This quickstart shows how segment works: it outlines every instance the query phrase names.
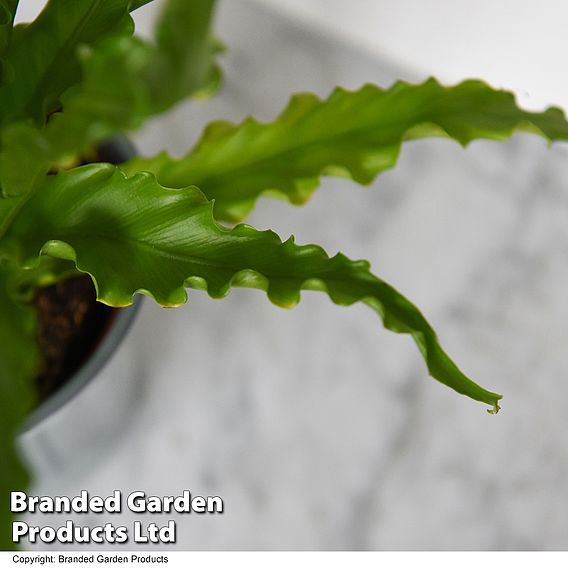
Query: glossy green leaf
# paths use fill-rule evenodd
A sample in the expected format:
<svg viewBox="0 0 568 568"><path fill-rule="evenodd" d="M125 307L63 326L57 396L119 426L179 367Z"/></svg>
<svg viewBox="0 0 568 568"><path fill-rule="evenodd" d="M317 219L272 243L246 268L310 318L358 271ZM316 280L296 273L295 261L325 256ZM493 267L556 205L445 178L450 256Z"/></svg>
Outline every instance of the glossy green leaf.
<svg viewBox="0 0 568 568"><path fill-rule="evenodd" d="M41 129L20 121L5 128L1 139L0 164L0 182L4 195L24 195L31 191L35 182L47 172L50 164L76 156L94 144L117 133L138 128L147 117L164 111L183 98L205 88L218 80L218 71L214 63L214 55L217 50L215 41L211 39L209 28L214 6L213 0L193 0L180 6L179 2L170 2L164 14L164 23L175 19L179 25L169 25L173 39L169 39L163 24L158 27L159 32L156 45L134 37L114 37L98 44L95 50L82 50L83 77L80 84L66 93L62 98L63 112L53 116L45 128ZM179 45L184 35L187 37L185 50Z"/></svg>
<svg viewBox="0 0 568 568"><path fill-rule="evenodd" d="M17 119L31 117L41 126L48 114L59 107L61 94L80 79L81 71L78 56L78 46L94 45L102 39L119 33L132 34L133 24L128 12L129 0L50 0L34 22L16 26L5 62L9 69L10 80L0 88L0 125Z"/></svg>
<svg viewBox="0 0 568 568"><path fill-rule="evenodd" d="M35 323L34 314L31 308L25 308L15 303L7 292L7 281L10 273L4 264L0 263L0 438L0 454L1 458L0 477L0 550L8 550L14 548L11 538L11 527L12 517L9 506L9 491L26 489L28 482L28 476L16 446L15 435L33 404L32 378L37 365L37 351L35 339Z"/></svg>
<svg viewBox="0 0 568 568"><path fill-rule="evenodd" d="M127 172L146 171L154 173L160 182L169 187L181 187L196 184L209 199L215 199L215 218L234 222L242 220L265 191L276 190L294 204L304 203L316 188L322 175L347 176L362 184L368 184L381 172L395 165L403 141L410 138L446 135L464 145L477 138L505 139L517 129L529 130L543 135L550 140L568 140L568 123L560 109L551 108L541 113L526 112L518 107L512 93L494 90L480 81L466 81L454 87L442 87L433 78L418 86L399 81L386 91L370 84L354 92L338 88L324 101L311 94L296 95L281 115L273 123L263 124L251 118L238 125L222 122L211 123L193 150L179 160L164 153L149 159L137 158L123 167Z"/></svg>
<svg viewBox="0 0 568 568"><path fill-rule="evenodd" d="M78 269L92 275L101 301L113 306L129 305L135 292L145 292L163 306L178 306L186 301L186 287L205 289L211 297L222 298L234 286L264 289L272 302L283 307L292 307L299 301L301 289L326 291L334 303L346 306L360 301L373 308L382 318L385 327L394 332L411 334L420 349L432 376L459 392L497 408L498 395L479 387L461 372L440 347L434 331L417 308L393 288L372 274L366 261L352 261L340 254L330 259L318 245L298 246L291 239L283 243L274 232L260 232L244 224L228 231L213 221L212 205L197 188L167 189L160 186L151 174L138 174L129 179L115 166L96 164L61 173L48 180L23 207L13 221L3 240L0 252L34 265L41 254L76 262Z"/></svg>

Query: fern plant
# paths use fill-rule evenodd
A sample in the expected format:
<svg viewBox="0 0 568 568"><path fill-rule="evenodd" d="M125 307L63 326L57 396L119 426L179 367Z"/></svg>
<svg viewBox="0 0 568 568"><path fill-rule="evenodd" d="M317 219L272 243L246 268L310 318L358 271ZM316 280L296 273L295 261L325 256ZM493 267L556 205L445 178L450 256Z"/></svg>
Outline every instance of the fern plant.
<svg viewBox="0 0 568 568"><path fill-rule="evenodd" d="M136 158L120 166L87 162L97 144L116 135L138 128L146 118L163 112L187 97L214 93L221 81L216 59L220 46L210 32L214 0L165 0L152 42L136 37L130 13L151 0L50 0L34 23L13 26L18 0L0 0L0 432L1 472L0 546L11 547L7 497L10 490L24 488L29 478L16 449L15 435L36 400L32 381L41 357L36 340L36 314L22 293L22 282L29 292L75 274L90 274L100 302L116 307L128 306L136 293L147 294L165 308L185 304L187 288L203 290L213 298L223 298L233 286L255 288L265 292L271 302L290 309L299 301L302 289L324 292L339 306L362 302L376 312L387 330L412 336L432 377L460 393L489 405L496 413L501 396L482 387L467 377L442 349L434 331L420 311L396 289L371 272L368 262L339 255L330 258L318 245L297 245L292 238L284 242L274 233L241 224L258 199L275 194L296 205L305 203L325 176L344 176L364 185L395 164L403 142L419 138L447 136L464 145L477 138L504 140L516 130L531 131L552 141L568 139L568 124L562 112L553 107L539 114L519 109L512 94L472 80L446 88L433 79L417 85L399 82L386 89L368 84L354 92L338 88L324 101L311 94L297 94L274 121L265 125L250 118L239 124L216 122L206 128L198 144L179 160L165 154Z"/></svg>

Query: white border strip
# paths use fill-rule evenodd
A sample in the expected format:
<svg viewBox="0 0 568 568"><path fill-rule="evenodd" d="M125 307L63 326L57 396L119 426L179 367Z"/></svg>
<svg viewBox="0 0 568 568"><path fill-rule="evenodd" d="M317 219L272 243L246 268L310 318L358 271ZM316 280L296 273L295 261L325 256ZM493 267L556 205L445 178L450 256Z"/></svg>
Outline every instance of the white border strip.
<svg viewBox="0 0 568 568"><path fill-rule="evenodd" d="M95 552L91 551L63 552L0 552L0 567L29 566L65 566L71 568L82 568L93 566L162 566L186 568L192 564L204 568L232 565L245 565L249 568L288 567L292 564L295 567L320 565L330 568L348 566L352 568L362 567L367 568L405 568L409 566L419 568L480 568L502 568L509 565L519 568L532 568L537 561L540 568L553 567L565 568L568 564L568 552L179 552L159 552L143 550L124 552Z"/></svg>

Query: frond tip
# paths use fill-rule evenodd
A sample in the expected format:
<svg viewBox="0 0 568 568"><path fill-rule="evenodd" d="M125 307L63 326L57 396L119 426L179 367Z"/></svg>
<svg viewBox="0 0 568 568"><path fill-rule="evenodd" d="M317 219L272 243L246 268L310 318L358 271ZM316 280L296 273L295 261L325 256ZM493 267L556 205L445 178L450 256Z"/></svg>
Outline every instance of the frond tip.
<svg viewBox="0 0 568 568"><path fill-rule="evenodd" d="M497 408L497 401L502 397L479 386L465 375L443 350L433 329L417 307L391 286L371 273L367 261L353 261L341 254L330 257L317 245L297 245L292 238L284 242L272 231L259 231L245 224L225 230L213 218L212 205L196 187L169 189L162 187L151 174L143 173L128 177L113 165L95 164L60 173L48 179L16 215L2 242L23 264L37 263L38 255L45 254L74 261L78 269L91 275L95 282L99 300L112 306L124 306L131 303L134 294L142 292L153 297L160 305L169 307L183 304L187 299L187 286L205 290L213 298L224 298L233 286L264 290L272 303L284 307L292 307L299 302L302 290L323 291L336 305L349 306L358 302L368 305L379 315L386 330L411 335L419 348L431 376L460 393Z"/></svg>

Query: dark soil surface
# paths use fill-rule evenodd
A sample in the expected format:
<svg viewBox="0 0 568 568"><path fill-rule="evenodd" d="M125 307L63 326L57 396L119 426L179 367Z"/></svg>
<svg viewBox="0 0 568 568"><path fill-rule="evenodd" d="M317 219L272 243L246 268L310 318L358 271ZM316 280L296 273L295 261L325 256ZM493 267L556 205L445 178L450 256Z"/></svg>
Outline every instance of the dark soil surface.
<svg viewBox="0 0 568 568"><path fill-rule="evenodd" d="M72 377L79 368L91 355L108 329L118 310L109 307L96 301L95 289L89 276L85 275L68 279L51 286L40 289L33 302L38 311L39 321L38 339L43 358L42 370L37 379L37 389L40 402L46 399Z"/></svg>

